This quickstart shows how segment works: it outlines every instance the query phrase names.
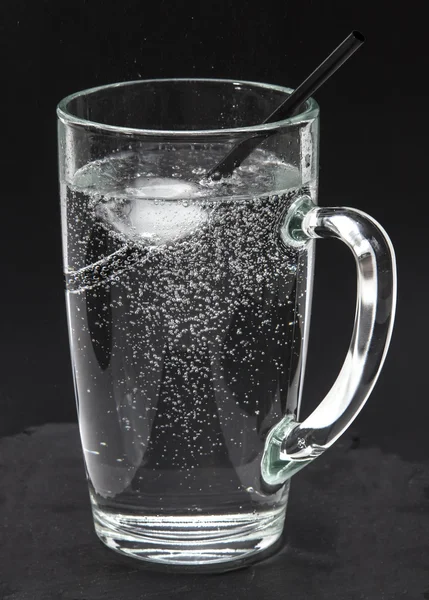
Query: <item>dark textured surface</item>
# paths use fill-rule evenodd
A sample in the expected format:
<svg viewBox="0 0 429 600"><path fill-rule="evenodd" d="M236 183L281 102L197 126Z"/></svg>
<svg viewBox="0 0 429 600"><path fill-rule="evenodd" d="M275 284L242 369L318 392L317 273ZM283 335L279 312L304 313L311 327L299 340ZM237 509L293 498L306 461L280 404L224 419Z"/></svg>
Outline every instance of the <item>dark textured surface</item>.
<svg viewBox="0 0 429 600"><path fill-rule="evenodd" d="M259 564L234 572L218 575L165 574L148 570L139 562L124 558L107 549L98 541L93 530L77 427L73 424L51 424L0 440L0 513L3 525L0 531L0 599L6 600L125 600L185 598L204 599L286 598L316 600L333 599L368 600L429 599L429 461L413 463L374 448L365 448L347 434L325 455L295 477L293 481L285 531L285 543L277 554Z"/></svg>

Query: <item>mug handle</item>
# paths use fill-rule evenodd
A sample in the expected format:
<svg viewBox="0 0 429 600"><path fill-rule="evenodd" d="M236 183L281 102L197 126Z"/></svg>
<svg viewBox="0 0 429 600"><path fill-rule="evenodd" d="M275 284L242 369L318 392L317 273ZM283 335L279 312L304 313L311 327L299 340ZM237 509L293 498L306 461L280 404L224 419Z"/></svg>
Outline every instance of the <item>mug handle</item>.
<svg viewBox="0 0 429 600"><path fill-rule="evenodd" d="M285 217L280 233L285 244L294 247L304 246L310 238L336 238L342 241L349 247L355 258L357 269L357 300L354 327L350 347L339 375L327 395L307 419L300 423L295 420L293 415L286 415L269 433L266 440L261 466L263 480L269 485L281 485L294 474L321 454L334 443L358 415L370 394L377 380L387 352L391 337L396 304L396 267L394 250L389 238L381 226L370 216L356 209L344 207L316 207L309 196L301 196L291 206Z"/></svg>

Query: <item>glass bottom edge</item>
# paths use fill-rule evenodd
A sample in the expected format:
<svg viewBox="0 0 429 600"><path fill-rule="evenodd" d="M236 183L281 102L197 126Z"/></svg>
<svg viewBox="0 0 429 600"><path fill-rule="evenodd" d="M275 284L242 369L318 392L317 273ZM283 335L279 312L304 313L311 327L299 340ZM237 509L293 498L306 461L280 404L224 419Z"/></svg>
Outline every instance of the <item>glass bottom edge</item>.
<svg viewBox="0 0 429 600"><path fill-rule="evenodd" d="M170 516L138 516L107 512L93 505L94 524L97 535L106 546L127 557L137 559L152 569L185 572L221 572L237 569L268 557L276 551L281 544L285 513L284 507L258 513L236 513L220 515Z"/></svg>

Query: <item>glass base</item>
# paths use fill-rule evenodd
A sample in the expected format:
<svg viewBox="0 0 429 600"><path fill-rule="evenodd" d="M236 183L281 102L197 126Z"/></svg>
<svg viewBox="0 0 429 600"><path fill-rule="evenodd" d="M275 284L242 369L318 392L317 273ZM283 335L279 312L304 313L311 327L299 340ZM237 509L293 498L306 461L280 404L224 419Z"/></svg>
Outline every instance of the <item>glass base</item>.
<svg viewBox="0 0 429 600"><path fill-rule="evenodd" d="M105 512L97 506L93 506L94 523L96 532L101 541L110 548L127 556L151 563L153 567L162 567L168 570L174 569L211 572L236 569L266 557L277 549L282 534L285 515L285 507L261 513L245 513L204 516L200 515L190 516L139 516Z"/></svg>

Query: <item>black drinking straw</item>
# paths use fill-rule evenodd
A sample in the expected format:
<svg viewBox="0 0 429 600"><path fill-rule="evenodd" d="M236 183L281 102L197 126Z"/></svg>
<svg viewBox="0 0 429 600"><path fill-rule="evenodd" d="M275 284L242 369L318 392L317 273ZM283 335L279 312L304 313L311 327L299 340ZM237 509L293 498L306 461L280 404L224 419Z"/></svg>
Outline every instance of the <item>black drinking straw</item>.
<svg viewBox="0 0 429 600"><path fill-rule="evenodd" d="M364 35L357 31L354 31L315 69L312 74L291 93L286 100L265 119L262 123L271 123L287 119L295 114L300 107L365 41ZM206 176L216 180L229 175L247 158L254 148L274 132L270 131L255 136L238 143Z"/></svg>

